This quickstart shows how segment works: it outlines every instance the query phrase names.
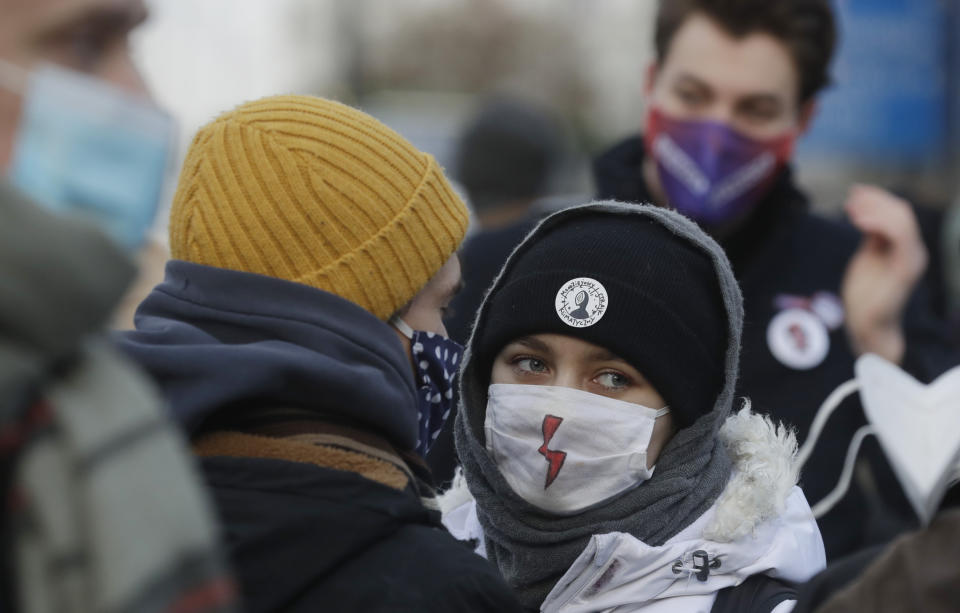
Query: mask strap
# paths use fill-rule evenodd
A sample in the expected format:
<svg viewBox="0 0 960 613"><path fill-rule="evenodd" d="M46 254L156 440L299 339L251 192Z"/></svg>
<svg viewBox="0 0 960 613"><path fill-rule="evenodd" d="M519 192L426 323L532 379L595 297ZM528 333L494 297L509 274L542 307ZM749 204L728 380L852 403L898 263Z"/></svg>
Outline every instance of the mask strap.
<svg viewBox="0 0 960 613"><path fill-rule="evenodd" d="M405 322L399 317L394 317L388 322L403 334L407 338L411 340L413 339L414 333L413 329Z"/></svg>
<svg viewBox="0 0 960 613"><path fill-rule="evenodd" d="M855 378L842 384L831 393L819 409L812 423L808 438L797 454L796 463L798 472L804 466L809 459L828 420L845 399L860 390L860 384ZM868 424L859 428L853 436L849 445L841 475L835 488L827 495L812 507L813 516L818 519L830 511L845 495L849 489L856 459L863 441L868 436L876 433L874 427Z"/></svg>
<svg viewBox="0 0 960 613"><path fill-rule="evenodd" d="M847 397L858 391L860 386L855 378L842 384L832 392L820 407L812 423L807 439L799 451L795 462L798 470L802 469L810 457L826 423L833 413Z"/></svg>
<svg viewBox="0 0 960 613"><path fill-rule="evenodd" d="M819 519L830 511L846 494L849 488L856 459L863 441L867 436L876 434L875 428L871 425L864 425L858 429L854 435L848 448L841 476L836 486L831 492L812 507L811 511L815 518Z"/></svg>
<svg viewBox="0 0 960 613"><path fill-rule="evenodd" d="M20 95L24 95L27 89L29 71L14 63L0 59L0 88L5 89L9 91Z"/></svg>
<svg viewBox="0 0 960 613"><path fill-rule="evenodd" d="M659 418L669 413L670 411L670 406L666 406L656 411L655 418L655 419Z"/></svg>

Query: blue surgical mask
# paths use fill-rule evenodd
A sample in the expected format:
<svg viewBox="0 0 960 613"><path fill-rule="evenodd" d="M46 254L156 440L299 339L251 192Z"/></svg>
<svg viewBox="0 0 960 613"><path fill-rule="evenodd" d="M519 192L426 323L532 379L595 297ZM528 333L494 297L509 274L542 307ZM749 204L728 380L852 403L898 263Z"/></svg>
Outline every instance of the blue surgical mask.
<svg viewBox="0 0 960 613"><path fill-rule="evenodd" d="M21 69L4 62L0 67L5 77L0 83L10 90L18 71L23 85L19 89L24 98L20 123L8 178L18 188L40 204L57 211L78 214L92 219L125 248L132 251L141 246L155 218L173 144L174 121L150 104L100 80L71 70L46 65L26 73Z"/></svg>
<svg viewBox="0 0 960 613"><path fill-rule="evenodd" d="M390 323L411 341L411 350L416 372L419 417L417 451L424 457L437 438L450 414L453 401L453 389L455 377L464 348L454 341L437 333L414 330L400 318L393 318Z"/></svg>

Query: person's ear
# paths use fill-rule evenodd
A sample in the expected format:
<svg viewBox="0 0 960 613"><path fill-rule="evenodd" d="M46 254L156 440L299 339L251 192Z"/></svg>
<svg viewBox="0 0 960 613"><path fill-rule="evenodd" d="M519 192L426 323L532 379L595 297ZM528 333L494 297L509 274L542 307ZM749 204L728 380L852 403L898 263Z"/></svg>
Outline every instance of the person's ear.
<svg viewBox="0 0 960 613"><path fill-rule="evenodd" d="M643 90L644 98L648 100L648 103L655 87L657 78L659 74L660 65L655 61L651 61L648 65L645 71Z"/></svg>
<svg viewBox="0 0 960 613"><path fill-rule="evenodd" d="M802 136L808 132L816 115L818 109L818 105L815 98L811 98L811 99L803 103L800 108L799 112L798 131L797 129L798 136Z"/></svg>

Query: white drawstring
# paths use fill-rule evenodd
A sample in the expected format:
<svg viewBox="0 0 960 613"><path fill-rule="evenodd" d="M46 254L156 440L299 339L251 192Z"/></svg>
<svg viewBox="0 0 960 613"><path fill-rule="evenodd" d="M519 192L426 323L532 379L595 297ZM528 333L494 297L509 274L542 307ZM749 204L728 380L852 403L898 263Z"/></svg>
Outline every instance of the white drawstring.
<svg viewBox="0 0 960 613"><path fill-rule="evenodd" d="M855 378L842 384L832 392L817 411L806 440L797 454L796 463L799 470L803 468L810 456L828 419L840 404L849 396L859 390L860 384Z"/></svg>
<svg viewBox="0 0 960 613"><path fill-rule="evenodd" d="M859 428L854 435L848 448L841 476L836 487L831 492L812 507L813 516L818 519L827 513L844 497L848 490L851 482L854 465L862 443L866 437L877 433L872 425L866 425Z"/></svg>
<svg viewBox="0 0 960 613"><path fill-rule="evenodd" d="M855 378L842 384L831 393L818 410L812 423L807 439L797 454L796 463L799 471L803 468L812 454L818 440L828 420L845 399L860 389L860 384ZM837 484L832 491L812 507L813 516L818 519L830 511L844 497L848 490L851 482L855 462L863 441L868 436L877 433L872 425L864 425L858 429L852 438L848 448L842 472Z"/></svg>

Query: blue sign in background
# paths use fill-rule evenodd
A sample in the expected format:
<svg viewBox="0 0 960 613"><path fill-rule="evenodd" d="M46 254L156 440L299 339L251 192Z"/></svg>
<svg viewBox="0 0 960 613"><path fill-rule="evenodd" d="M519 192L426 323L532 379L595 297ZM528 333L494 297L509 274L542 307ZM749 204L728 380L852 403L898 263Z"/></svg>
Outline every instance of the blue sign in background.
<svg viewBox="0 0 960 613"><path fill-rule="evenodd" d="M950 111L951 64L949 43L952 32L952 0L835 0L840 29L839 52L833 64L834 85L820 97L819 110L811 131L800 143L800 156L827 156L831 158L852 158L868 163L922 164L943 160L951 140L949 115Z"/></svg>

